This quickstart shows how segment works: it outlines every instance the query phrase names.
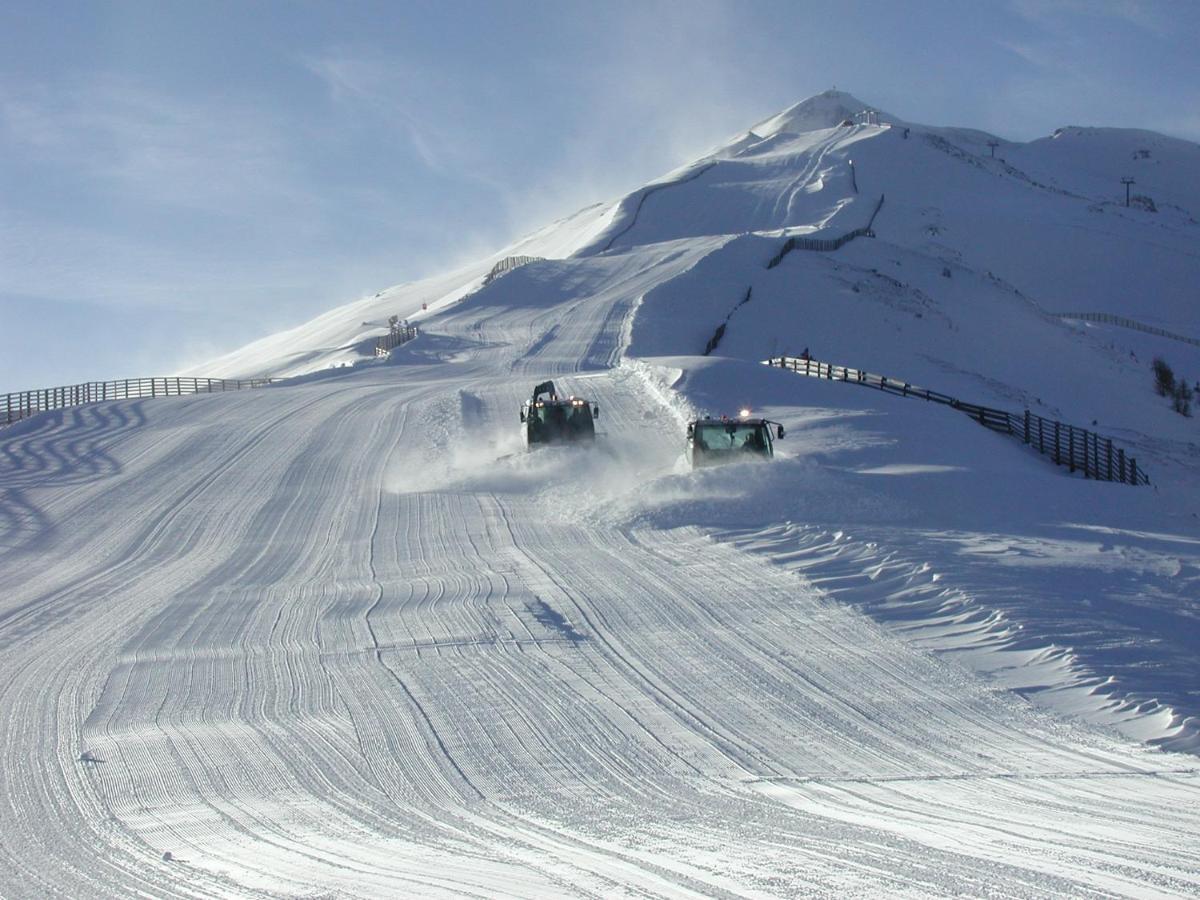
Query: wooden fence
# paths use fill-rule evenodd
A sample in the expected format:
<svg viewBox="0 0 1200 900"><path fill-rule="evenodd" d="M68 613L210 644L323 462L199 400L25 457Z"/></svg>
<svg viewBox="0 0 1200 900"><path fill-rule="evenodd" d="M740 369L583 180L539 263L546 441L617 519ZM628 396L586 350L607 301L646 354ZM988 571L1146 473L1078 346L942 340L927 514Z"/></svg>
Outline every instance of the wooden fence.
<svg viewBox="0 0 1200 900"><path fill-rule="evenodd" d="M1137 485L1150 484L1149 478L1133 457L1126 454L1123 448L1115 447L1112 441L1093 432L1033 414L1028 409L1021 414L961 401L954 397L897 380L856 369L802 358L777 357L763 361L765 365L786 368L801 375L871 387L900 396L917 398L945 405L962 412L989 429L1018 438L1042 454L1052 458L1056 465L1066 465L1071 472L1080 471L1088 478Z"/></svg>
<svg viewBox="0 0 1200 900"><path fill-rule="evenodd" d="M718 325L713 335L707 343L703 355L708 356L716 350L725 333L728 324L733 314L742 306L749 302L752 297L752 286L750 286L741 301L734 306L727 315L724 321Z"/></svg>
<svg viewBox="0 0 1200 900"><path fill-rule="evenodd" d="M874 236L872 229L873 223L884 202L884 195L881 196L866 226L851 231L836 238L828 239L817 239L800 236L793 236L789 238L775 256L767 263L766 268L771 269L778 265L786 255L796 249L814 251L830 252L836 250L855 238L866 236Z"/></svg>
<svg viewBox="0 0 1200 900"><path fill-rule="evenodd" d="M393 325L390 329L388 334L377 338L375 352L376 357L387 356L392 349L417 337L419 331L415 325Z"/></svg>
<svg viewBox="0 0 1200 900"><path fill-rule="evenodd" d="M485 287L500 276L514 269L530 263L543 260L543 257L519 255L507 257L499 261L485 276L482 285Z"/></svg>
<svg viewBox="0 0 1200 900"><path fill-rule="evenodd" d="M91 382L0 394L0 428L41 412L106 401L141 398L152 398L259 388L286 380L282 378L248 379L239 380L174 376ZM393 325L388 334L376 340L376 356L387 355L391 349L418 336L418 327Z"/></svg>
<svg viewBox="0 0 1200 900"><path fill-rule="evenodd" d="M209 393L262 387L282 379L262 379L238 380L169 376L93 382L16 392L0 395L0 426L5 426L43 411L58 409L111 400L163 397L199 393Z"/></svg>
<svg viewBox="0 0 1200 900"><path fill-rule="evenodd" d="M1192 338L1141 323L1131 319L1106 313L1068 312L1061 313L1050 313L1049 315L1062 319L1069 319L1100 322L1147 333L1194 345L1200 347L1200 339Z"/></svg>

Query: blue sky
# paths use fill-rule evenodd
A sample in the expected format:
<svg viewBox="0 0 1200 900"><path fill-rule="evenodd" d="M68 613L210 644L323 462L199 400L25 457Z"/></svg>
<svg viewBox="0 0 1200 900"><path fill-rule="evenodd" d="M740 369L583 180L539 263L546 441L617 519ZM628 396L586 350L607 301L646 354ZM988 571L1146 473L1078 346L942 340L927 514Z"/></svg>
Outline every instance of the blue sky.
<svg viewBox="0 0 1200 900"><path fill-rule="evenodd" d="M10 0L0 7L0 391L173 371L305 320L325 309L485 254L547 221L635 187L798 100L834 85L910 121L984 128L1010 139L1035 139L1064 124L1137 126L1200 142L1200 1L1012 0L1005 2L616 2L175 2L46 3Z"/></svg>

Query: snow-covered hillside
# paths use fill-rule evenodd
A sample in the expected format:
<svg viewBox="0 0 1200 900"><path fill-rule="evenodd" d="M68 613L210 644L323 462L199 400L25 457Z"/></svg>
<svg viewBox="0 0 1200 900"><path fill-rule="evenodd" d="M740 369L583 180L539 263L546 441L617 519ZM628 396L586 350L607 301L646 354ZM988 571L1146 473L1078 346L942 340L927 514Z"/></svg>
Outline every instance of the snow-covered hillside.
<svg viewBox="0 0 1200 900"><path fill-rule="evenodd" d="M1200 345L1050 314L1101 311L1200 338L1193 288L1200 282L1200 147L1139 131L1071 128L1023 146L969 130L909 124L841 92L803 101L628 196L586 209L455 273L382 291L196 369L209 376L294 375L281 385L230 395L115 402L38 415L0 433L0 710L0 894L13 895L275 896L800 895L1193 895L1200 890L1200 678L1193 663L1200 646L1200 428L1154 393L1149 360L1159 354L1190 379L1200 378ZM766 368L759 361L804 350L974 402L1074 423L1113 438L1151 475L1150 488L1085 480L947 407ZM788 426L773 461L690 471L682 455L686 420L747 405ZM601 435L593 452L524 451L517 428L518 403L545 377L601 405ZM377 361L372 347L393 314L419 323L421 336ZM835 239L871 222L873 231L829 253L795 248L769 267L790 238ZM538 258L484 284L496 263L516 255ZM1134 177L1138 203L1125 207L1121 177Z"/></svg>

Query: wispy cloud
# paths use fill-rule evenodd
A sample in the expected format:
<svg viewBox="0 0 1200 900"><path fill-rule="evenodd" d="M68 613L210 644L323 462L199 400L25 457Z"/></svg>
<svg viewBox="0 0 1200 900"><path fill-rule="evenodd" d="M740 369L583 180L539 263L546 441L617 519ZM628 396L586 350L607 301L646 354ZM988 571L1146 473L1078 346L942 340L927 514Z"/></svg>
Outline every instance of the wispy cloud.
<svg viewBox="0 0 1200 900"><path fill-rule="evenodd" d="M207 311L218 317L278 319L285 324L368 290L377 290L404 272L403 254L395 254L396 200L365 181L330 190L305 154L322 138L317 121L273 112L270 104L248 96L172 95L122 79L99 76L85 82L0 86L0 153L6 160L0 186L0 295L107 308ZM392 241L376 238L357 248L341 238L338 226L355 216L372 221L362 231L385 230Z"/></svg>
<svg viewBox="0 0 1200 900"><path fill-rule="evenodd" d="M1015 13L1027 21L1042 27L1070 30L1072 21L1078 21L1079 17L1105 18L1136 27L1158 37L1166 36L1171 30L1170 18L1160 5L1134 0L1011 0L1011 7Z"/></svg>
<svg viewBox="0 0 1200 900"><path fill-rule="evenodd" d="M35 299L66 300L86 306L140 308L159 306L192 311L217 310L228 303L249 301L284 291L298 291L311 282L312 266L291 260L283 261L235 259L225 250L205 252L160 243L143 234L123 235L107 228L64 222L0 222L0 296L11 295Z"/></svg>
<svg viewBox="0 0 1200 900"><path fill-rule="evenodd" d="M698 157L738 131L777 109L769 91L764 91L759 72L747 64L747 53L753 58L754 38L747 38L738 5L718 0L699 0L686 5L618 3L605 8L603 25L588 34L589 49L601 63L594 71L584 59L572 67L548 68L543 76L572 97L572 115L548 127L544 138L553 151L543 154L549 165L537 174L536 184L507 188L505 200L515 227L525 232L599 200L611 199ZM801 98L785 94L782 103Z"/></svg>
<svg viewBox="0 0 1200 900"><path fill-rule="evenodd" d="M305 67L322 81L332 101L346 109L359 123L368 122L377 135L399 135L421 165L432 172L475 181L495 189L500 180L492 174L478 127L480 116L479 97L467 98L462 78L455 78L439 67L382 58L374 51L363 51L338 46L302 60Z"/></svg>
<svg viewBox="0 0 1200 900"><path fill-rule="evenodd" d="M1036 68L1046 69L1058 66L1062 57L1043 45L1031 42L1021 42L1009 40L998 40L997 45L1008 51L1025 63Z"/></svg>
<svg viewBox="0 0 1200 900"><path fill-rule="evenodd" d="M572 24L582 32L563 39L580 41L580 56L568 60L554 52L526 61L524 90L512 88L511 78L489 82L455 61L407 56L382 58L375 52L348 46L333 47L302 59L307 69L321 80L329 97L355 116L369 117L380 134L397 139L431 173L482 185L504 213L510 238L597 201L609 199L702 154L735 131L776 110L761 88L760 73L746 63L747 40L732 45L730 35L746 31L737 5L719 0L701 0L685 7L668 3L617 3ZM538 97L563 104L552 109L535 108ZM783 103L801 98L785 94Z"/></svg>
<svg viewBox="0 0 1200 900"><path fill-rule="evenodd" d="M111 195L158 205L229 214L252 207L257 212L313 202L294 169L283 122L273 121L262 105L250 105L228 97L192 98L169 97L121 80L102 78L56 90L30 85L22 91L0 88L0 136L13 153L25 154L31 163L68 173Z"/></svg>
<svg viewBox="0 0 1200 900"><path fill-rule="evenodd" d="M1184 68L1195 53L1180 22L1195 19L1195 4L1174 4L1174 17L1169 4L1131 0L1010 0L1009 7L1021 26L992 40L1012 55L1011 66L997 75L995 88L980 100L986 127L1002 129L1002 123L1018 123L1024 133L1018 136L1030 137L1066 123L1153 128L1195 140L1196 128L1177 112L1190 108L1185 95L1194 94L1194 81ZM1172 65L1179 71L1170 76Z"/></svg>

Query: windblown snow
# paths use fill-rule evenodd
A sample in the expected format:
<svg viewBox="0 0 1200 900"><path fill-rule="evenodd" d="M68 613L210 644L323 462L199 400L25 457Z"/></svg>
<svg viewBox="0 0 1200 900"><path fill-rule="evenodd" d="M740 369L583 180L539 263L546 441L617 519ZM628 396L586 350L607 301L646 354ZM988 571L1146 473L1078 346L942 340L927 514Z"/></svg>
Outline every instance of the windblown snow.
<svg viewBox="0 0 1200 900"><path fill-rule="evenodd" d="M551 225L473 266L367 297L196 369L210 377L285 376L271 388L218 395L107 402L40 414L0 432L0 891L4 896L926 896L1193 896L1200 891L1199 452L1196 423L1154 392L1153 357L1195 382L1200 340L1200 146L1142 131L1069 127L1030 144L906 122L830 91L789 108L658 181ZM1075 424L1111 438L1151 476L1150 487L1088 480L948 407L761 366L761 360L808 349L813 357L991 406ZM682 452L688 418L749 406L788 428L773 460L691 471ZM516 410L545 378L601 407L596 447L524 449ZM376 360L373 347L393 314L418 324L420 336ZM489 280L495 264L518 255L533 260ZM1141 330L1081 316L1100 313L1141 324ZM832 251L804 247L856 233Z"/></svg>

